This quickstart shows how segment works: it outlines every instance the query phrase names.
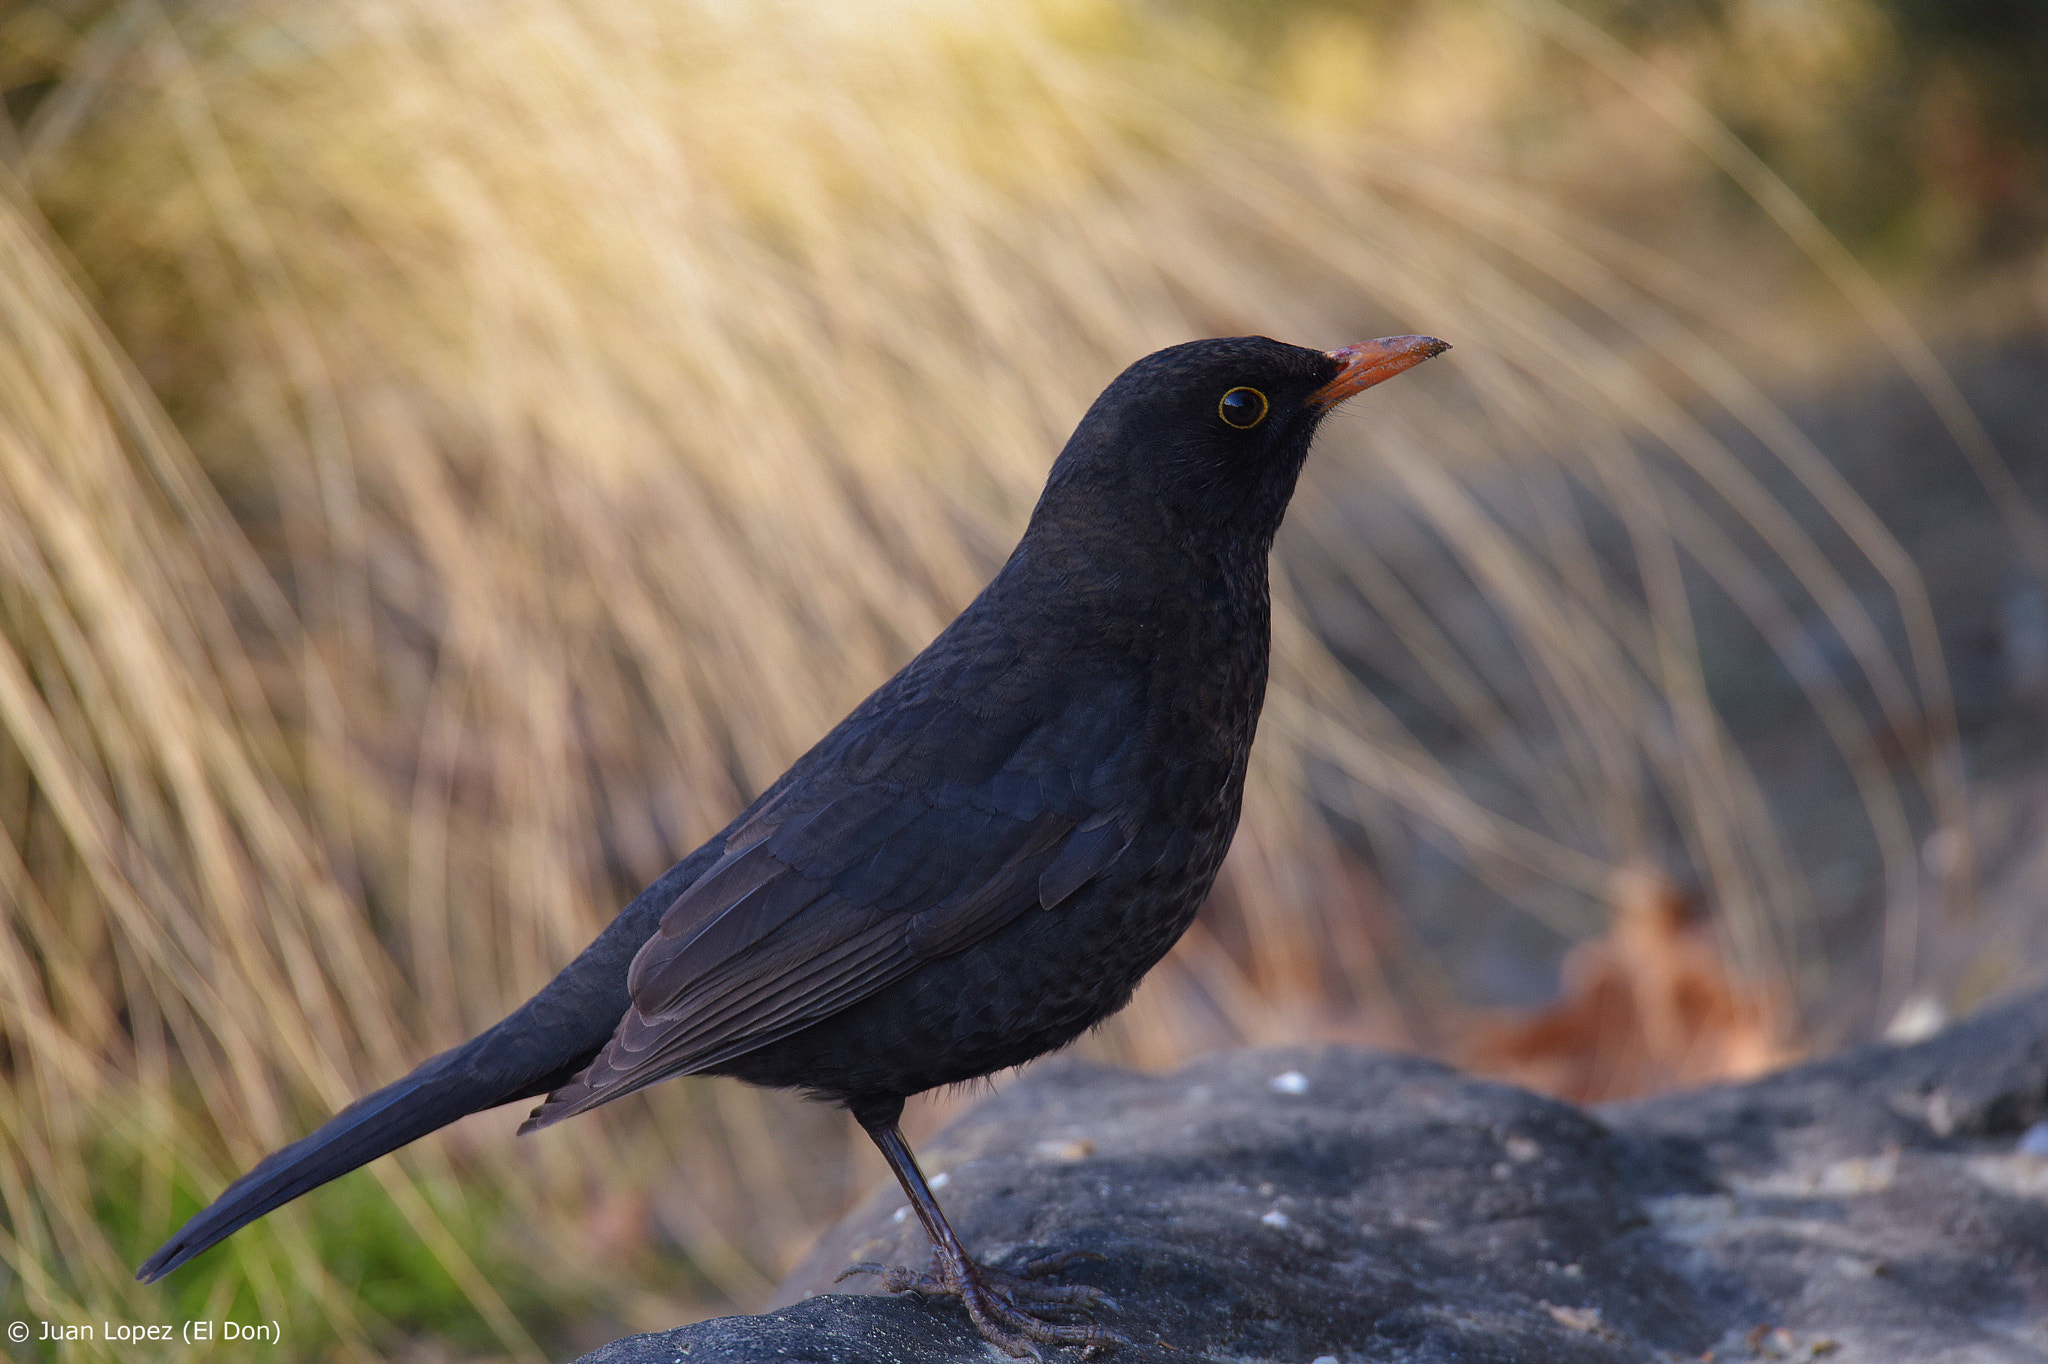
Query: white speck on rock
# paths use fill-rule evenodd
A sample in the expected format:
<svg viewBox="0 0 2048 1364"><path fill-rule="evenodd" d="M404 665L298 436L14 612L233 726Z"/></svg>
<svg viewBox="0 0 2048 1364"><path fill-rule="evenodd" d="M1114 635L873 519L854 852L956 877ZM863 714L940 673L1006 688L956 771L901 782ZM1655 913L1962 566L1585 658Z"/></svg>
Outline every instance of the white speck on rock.
<svg viewBox="0 0 2048 1364"><path fill-rule="evenodd" d="M1924 992L1909 997L1899 1008L1884 1030L1884 1039L1896 1045L1904 1045L1924 1040L1941 1031L1948 1022L1947 1009L1938 997ZM1937 873L1955 864L1960 855L1961 840L1954 830L1944 829L1930 835L1923 850L1923 857Z"/></svg>
<svg viewBox="0 0 2048 1364"><path fill-rule="evenodd" d="M1562 1306L1545 1303L1548 1312L1559 1324L1576 1331L1603 1337L1611 1336L1611 1329L1605 1325L1600 1308L1592 1306Z"/></svg>
<svg viewBox="0 0 2048 1364"><path fill-rule="evenodd" d="M944 1187L950 1182L950 1173L942 1171L930 1178L929 1183L930 1188L935 1191Z"/></svg>
<svg viewBox="0 0 2048 1364"><path fill-rule="evenodd" d="M1289 1217L1282 1211L1276 1208L1265 1213L1260 1219L1263 1224L1277 1228L1287 1228L1291 1223Z"/></svg>
<svg viewBox="0 0 2048 1364"><path fill-rule="evenodd" d="M1323 1355L1315 1358L1310 1364L1340 1364L1335 1356L1329 1355Z"/></svg>
<svg viewBox="0 0 2048 1364"><path fill-rule="evenodd" d="M1269 1082L1270 1087L1277 1093L1298 1095L1304 1093L1309 1085L1307 1077L1299 1070L1290 1070L1273 1077Z"/></svg>
<svg viewBox="0 0 2048 1364"><path fill-rule="evenodd" d="M892 1215L892 1223L899 1224L903 1223L908 1218L910 1210L906 1204L905 1206L899 1206Z"/></svg>

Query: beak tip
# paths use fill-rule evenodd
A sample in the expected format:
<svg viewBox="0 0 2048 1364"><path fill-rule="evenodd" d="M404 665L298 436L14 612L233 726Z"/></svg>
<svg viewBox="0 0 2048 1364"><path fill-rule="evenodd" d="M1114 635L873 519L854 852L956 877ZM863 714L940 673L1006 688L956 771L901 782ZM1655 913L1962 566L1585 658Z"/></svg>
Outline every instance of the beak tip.
<svg viewBox="0 0 2048 1364"><path fill-rule="evenodd" d="M1311 399L1325 410L1369 387L1451 349L1450 343L1431 337L1405 334L1356 344L1324 353L1340 366L1337 376L1315 393Z"/></svg>
<svg viewBox="0 0 2048 1364"><path fill-rule="evenodd" d="M1434 337L1419 335L1402 335L1381 338L1326 352L1327 356L1343 365L1361 361L1380 363L1396 359L1406 359L1415 364L1452 349L1451 343Z"/></svg>

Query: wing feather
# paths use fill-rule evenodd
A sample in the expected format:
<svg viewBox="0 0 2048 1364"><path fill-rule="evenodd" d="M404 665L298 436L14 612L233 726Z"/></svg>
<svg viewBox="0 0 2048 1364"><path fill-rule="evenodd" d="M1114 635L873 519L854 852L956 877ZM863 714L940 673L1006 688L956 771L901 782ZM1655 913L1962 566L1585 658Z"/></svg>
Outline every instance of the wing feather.
<svg viewBox="0 0 2048 1364"><path fill-rule="evenodd" d="M528 1125L543 1125L672 1075L703 1070L791 1035L893 984L927 961L966 949L1033 909L1054 909L1125 856L1132 840L1122 821L1103 811L1102 773L1128 735L1103 720L1116 706L1060 708L1039 721L996 705L970 725L913 723L905 712L821 744L819 761L839 771L839 786L820 777L774 791L728 838L721 858L671 904L628 970L631 1007L610 1042L583 1073L551 1096Z"/></svg>

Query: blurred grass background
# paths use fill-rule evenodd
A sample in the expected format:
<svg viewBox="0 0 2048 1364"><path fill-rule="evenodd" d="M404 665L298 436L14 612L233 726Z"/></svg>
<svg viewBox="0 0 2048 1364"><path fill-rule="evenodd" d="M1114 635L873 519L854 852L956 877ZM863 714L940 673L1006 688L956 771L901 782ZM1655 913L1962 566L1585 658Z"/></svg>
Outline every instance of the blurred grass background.
<svg viewBox="0 0 2048 1364"><path fill-rule="evenodd" d="M229 1178L356 1095L497 1019L571 957L628 895L708 834L935 631L1001 561L1069 424L1129 359L1190 336L1258 331L1316 346L1422 330L1458 348L1331 422L1281 542L1275 671L1245 820L1215 902L1091 1052L1153 1067L1217 1046L1333 1036L1424 1049L1586 1098L1729 1074L1973 1004L2041 977L2038 706L2048 661L2039 403L2048 27L2029 6L1884 0L1368 0L803 4L771 0L48 0L0 9L5 168L0 198L0 600L0 1301L10 1319L279 1321L292 1359L535 1359L756 1302L834 1213L883 1174L838 1114L725 1082L682 1082L531 1140L485 1114L271 1216L161 1287L135 1286L132 1265Z"/></svg>

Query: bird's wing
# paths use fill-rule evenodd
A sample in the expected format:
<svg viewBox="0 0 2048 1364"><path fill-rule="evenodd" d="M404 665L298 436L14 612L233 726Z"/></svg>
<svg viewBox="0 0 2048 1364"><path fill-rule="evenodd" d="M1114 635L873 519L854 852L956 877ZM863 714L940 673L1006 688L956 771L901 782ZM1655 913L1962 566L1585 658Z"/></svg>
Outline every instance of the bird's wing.
<svg viewBox="0 0 2048 1364"><path fill-rule="evenodd" d="M723 857L672 903L629 969L630 1008L610 1043L583 1074L553 1094L526 1126L541 1126L672 1075L698 1071L784 1038L899 980L923 962L963 950L1033 908L1053 908L1109 867L1132 843L1124 823L1087 800L1119 739L1106 729L1095 744L1077 745L1072 722L1023 727L996 721L913 763L906 782L902 763L845 763L874 777L818 797L803 783L772 799L728 836Z"/></svg>

